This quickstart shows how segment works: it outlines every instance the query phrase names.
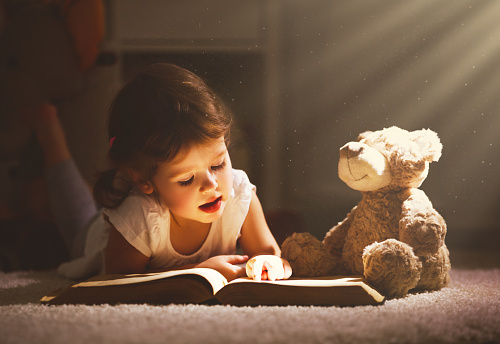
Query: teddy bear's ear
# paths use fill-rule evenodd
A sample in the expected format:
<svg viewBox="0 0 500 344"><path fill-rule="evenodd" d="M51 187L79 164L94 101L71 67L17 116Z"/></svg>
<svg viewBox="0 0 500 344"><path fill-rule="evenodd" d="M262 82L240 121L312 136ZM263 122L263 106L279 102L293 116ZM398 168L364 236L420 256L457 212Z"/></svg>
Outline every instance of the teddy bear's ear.
<svg viewBox="0 0 500 344"><path fill-rule="evenodd" d="M369 136L369 135L373 133L372 131L366 131L364 132L359 134L357 140L358 142L364 139Z"/></svg>
<svg viewBox="0 0 500 344"><path fill-rule="evenodd" d="M430 162L434 161L438 161L441 156L443 146L438 136L434 131L427 129L424 129L415 131L411 133L413 139L418 145L425 160Z"/></svg>

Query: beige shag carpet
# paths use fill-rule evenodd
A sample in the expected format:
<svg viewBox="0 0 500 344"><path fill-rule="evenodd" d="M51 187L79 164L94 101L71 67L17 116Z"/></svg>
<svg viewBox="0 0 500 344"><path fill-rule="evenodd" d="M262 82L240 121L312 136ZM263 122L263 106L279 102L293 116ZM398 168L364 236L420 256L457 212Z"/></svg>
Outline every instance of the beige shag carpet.
<svg viewBox="0 0 500 344"><path fill-rule="evenodd" d="M0 343L196 343L431 343L500 343L500 269L480 270L455 270L451 273L452 281L449 287L436 292L409 295L402 299L390 300L381 306L361 306L348 308L328 307L245 307L186 305L153 306L149 305L47 306L39 304L38 300L47 293L74 282L58 277L54 271L0 273Z"/></svg>

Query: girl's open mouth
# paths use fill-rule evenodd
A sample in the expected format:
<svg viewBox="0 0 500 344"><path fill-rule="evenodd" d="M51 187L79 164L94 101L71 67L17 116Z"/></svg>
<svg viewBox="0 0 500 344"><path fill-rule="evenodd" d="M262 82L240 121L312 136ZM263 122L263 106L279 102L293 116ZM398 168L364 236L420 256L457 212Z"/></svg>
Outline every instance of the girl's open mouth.
<svg viewBox="0 0 500 344"><path fill-rule="evenodd" d="M199 209L207 213L213 213L219 210L222 204L222 196L218 197L218 198L211 202L209 202L200 206L199 205Z"/></svg>

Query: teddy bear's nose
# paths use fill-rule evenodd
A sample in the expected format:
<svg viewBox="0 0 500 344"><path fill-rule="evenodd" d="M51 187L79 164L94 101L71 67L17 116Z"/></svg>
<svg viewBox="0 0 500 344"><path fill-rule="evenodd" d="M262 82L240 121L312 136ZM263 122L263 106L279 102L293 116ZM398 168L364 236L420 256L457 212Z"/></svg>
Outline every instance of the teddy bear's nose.
<svg viewBox="0 0 500 344"><path fill-rule="evenodd" d="M365 149L363 145L358 142L350 142L345 145L340 149L340 153L341 157L353 158L361 154L364 150Z"/></svg>

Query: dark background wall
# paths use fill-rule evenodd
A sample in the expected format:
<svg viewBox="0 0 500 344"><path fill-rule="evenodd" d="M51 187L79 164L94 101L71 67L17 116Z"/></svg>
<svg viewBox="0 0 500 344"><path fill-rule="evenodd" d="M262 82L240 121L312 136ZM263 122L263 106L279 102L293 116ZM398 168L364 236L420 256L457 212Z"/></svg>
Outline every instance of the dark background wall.
<svg viewBox="0 0 500 344"><path fill-rule="evenodd" d="M444 146L442 159L431 165L429 176L421 187L447 221L449 228L448 238L455 244L472 246L491 241L499 243L500 197L500 134L500 25L497 19L500 14L500 3L496 1L361 1L317 1L290 1L284 8L285 37L284 58L284 118L287 156L283 167L286 177L285 199L305 216L308 229L319 234L342 218L361 196L343 184L337 177L338 148L365 130L374 130L394 125L410 130L429 128L438 133Z"/></svg>
<svg viewBox="0 0 500 344"><path fill-rule="evenodd" d="M106 10L106 34L101 50L109 56L117 56L116 62L97 65L84 75L84 92L58 101L64 114L62 120L68 132L77 163L91 183L94 174L105 166L105 151L108 145L103 128L108 102L120 83L143 65L157 61L169 61L185 67L204 77L232 109L236 123L231 153L235 167L245 169L255 184L266 212L291 211L292 221L281 222L284 230L299 228L321 237L361 199L360 194L344 185L337 176L338 148L365 130L376 130L394 125L410 130L429 128L437 132L444 146L441 161L431 164L429 176L422 187L449 225L448 242L458 249L495 251L500 239L500 153L500 23L500 2L495 0L434 1L360 0L258 0L246 2L195 0L188 2L156 0L141 2L129 0L109 0L104 2ZM2 202L10 198L8 174L13 161L0 161Z"/></svg>

